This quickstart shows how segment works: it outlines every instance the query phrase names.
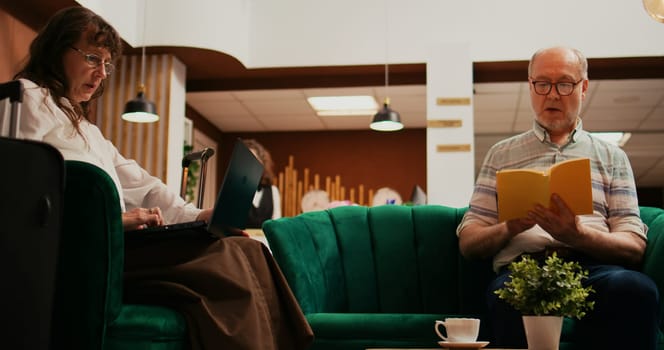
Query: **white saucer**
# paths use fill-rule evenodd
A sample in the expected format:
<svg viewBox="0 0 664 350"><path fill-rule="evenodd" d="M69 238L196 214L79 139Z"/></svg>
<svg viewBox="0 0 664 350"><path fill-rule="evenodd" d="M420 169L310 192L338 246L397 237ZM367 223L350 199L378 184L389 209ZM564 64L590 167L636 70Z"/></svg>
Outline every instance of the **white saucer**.
<svg viewBox="0 0 664 350"><path fill-rule="evenodd" d="M488 345L490 343L487 341L465 342L457 342L439 341L438 343L442 348L453 349L479 349L484 347Z"/></svg>

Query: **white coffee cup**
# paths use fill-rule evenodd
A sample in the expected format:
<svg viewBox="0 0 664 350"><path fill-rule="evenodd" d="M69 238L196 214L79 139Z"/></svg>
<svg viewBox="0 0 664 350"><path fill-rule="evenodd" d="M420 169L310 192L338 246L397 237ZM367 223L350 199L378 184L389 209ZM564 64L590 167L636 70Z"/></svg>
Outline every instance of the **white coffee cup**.
<svg viewBox="0 0 664 350"><path fill-rule="evenodd" d="M475 318L447 318L443 321L436 319L434 329L438 336L445 341L450 342L465 342L467 343L476 341L479 333L480 320ZM439 327L440 325L444 326L447 336L445 336L440 332Z"/></svg>

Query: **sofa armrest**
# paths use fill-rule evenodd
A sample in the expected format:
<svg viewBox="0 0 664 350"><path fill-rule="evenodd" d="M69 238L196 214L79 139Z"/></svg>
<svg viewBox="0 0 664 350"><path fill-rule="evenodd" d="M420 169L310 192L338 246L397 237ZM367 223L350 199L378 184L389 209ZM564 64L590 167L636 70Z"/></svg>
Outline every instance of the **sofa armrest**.
<svg viewBox="0 0 664 350"><path fill-rule="evenodd" d="M63 225L58 266L55 300L55 317L54 340L58 348L102 349L106 327L119 315L122 300L124 245L120 201L115 184L103 170L91 164L77 161L65 161L65 188Z"/></svg>
<svg viewBox="0 0 664 350"><path fill-rule="evenodd" d="M648 227L648 239L643 264L643 272L649 276L654 281L658 288L660 295L664 295L664 210L660 208L646 207L641 207L641 218ZM660 303L660 313L664 312L664 303ZM664 330L664 323L660 323L660 329Z"/></svg>

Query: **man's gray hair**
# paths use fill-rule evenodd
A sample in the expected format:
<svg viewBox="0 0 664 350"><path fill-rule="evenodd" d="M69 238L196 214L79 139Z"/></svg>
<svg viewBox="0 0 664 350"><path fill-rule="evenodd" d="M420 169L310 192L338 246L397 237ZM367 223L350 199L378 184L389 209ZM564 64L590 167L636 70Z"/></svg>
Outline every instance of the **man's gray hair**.
<svg viewBox="0 0 664 350"><path fill-rule="evenodd" d="M568 47L551 47L547 48L541 49L534 53L529 62L528 69L528 75L530 78L532 71L532 66L535 59L542 53L548 51L552 49L564 49L569 51L573 53L577 58L579 65L579 71L583 79L588 79L588 63L587 59L583 53L579 50L574 48Z"/></svg>

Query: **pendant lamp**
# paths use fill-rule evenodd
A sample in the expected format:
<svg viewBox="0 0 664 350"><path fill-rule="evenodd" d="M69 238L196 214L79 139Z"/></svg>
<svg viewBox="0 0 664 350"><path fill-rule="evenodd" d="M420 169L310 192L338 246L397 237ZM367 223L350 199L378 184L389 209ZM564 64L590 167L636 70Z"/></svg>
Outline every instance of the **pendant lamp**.
<svg viewBox="0 0 664 350"><path fill-rule="evenodd" d="M387 49L388 37L387 22L388 18L387 13L387 2L385 2L385 54L386 58L385 69L385 97L383 106L374 116L370 126L371 130L382 131L395 131L400 130L404 127L401 122L399 113L389 107L390 101L388 96L389 74L389 66L387 62L388 51Z"/></svg>
<svg viewBox="0 0 664 350"><path fill-rule="evenodd" d="M130 122L143 123L149 123L158 121L159 117L156 112L156 108L154 103L146 99L144 95L144 85L140 84L138 88L138 93L136 97L126 103L122 119Z"/></svg>
<svg viewBox="0 0 664 350"><path fill-rule="evenodd" d="M389 107L389 97L386 97L384 101L383 107L374 115L372 123L370 125L370 129L378 131L396 131L402 129L403 125L400 120L400 116L398 112L395 111Z"/></svg>
<svg viewBox="0 0 664 350"><path fill-rule="evenodd" d="M648 14L654 19L659 22L664 23L664 0L643 0L643 4Z"/></svg>
<svg viewBox="0 0 664 350"><path fill-rule="evenodd" d="M159 117L156 112L156 108L154 103L145 98L145 87L144 83L145 79L145 42L143 42L141 60L141 80L138 86L138 93L136 97L126 103L122 119L130 122L143 123L149 123L158 121ZM143 37L145 37L146 17L146 0L144 0L143 12L144 16L143 27Z"/></svg>

